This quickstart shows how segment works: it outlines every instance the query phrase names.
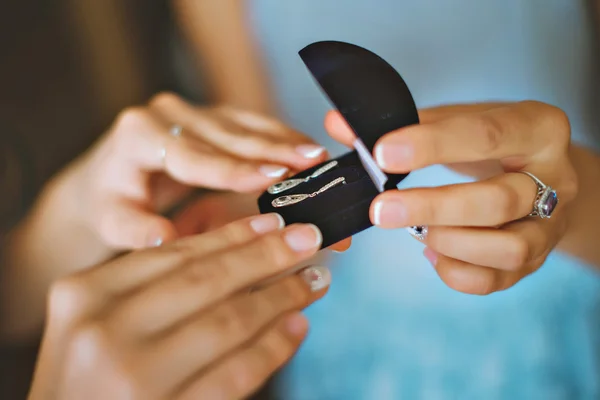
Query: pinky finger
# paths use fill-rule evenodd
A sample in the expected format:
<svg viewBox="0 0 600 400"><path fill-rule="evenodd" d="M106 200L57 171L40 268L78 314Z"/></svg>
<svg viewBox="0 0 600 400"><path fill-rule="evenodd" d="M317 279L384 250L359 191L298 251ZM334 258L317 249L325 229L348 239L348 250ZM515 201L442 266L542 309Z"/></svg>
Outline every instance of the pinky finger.
<svg viewBox="0 0 600 400"><path fill-rule="evenodd" d="M280 320L271 328L247 347L234 354L200 376L187 387L176 398L180 400L205 399L230 399L245 398L255 392L267 381L269 377L286 363L295 353L306 335L308 328L308 321L299 313L294 313Z"/></svg>
<svg viewBox="0 0 600 400"><path fill-rule="evenodd" d="M427 247L424 251L424 255L434 267L439 277L446 285L452 289L462 293L476 295L487 295L510 288L530 272L524 271L520 271L516 272L499 270L472 264L445 256L437 253Z"/></svg>

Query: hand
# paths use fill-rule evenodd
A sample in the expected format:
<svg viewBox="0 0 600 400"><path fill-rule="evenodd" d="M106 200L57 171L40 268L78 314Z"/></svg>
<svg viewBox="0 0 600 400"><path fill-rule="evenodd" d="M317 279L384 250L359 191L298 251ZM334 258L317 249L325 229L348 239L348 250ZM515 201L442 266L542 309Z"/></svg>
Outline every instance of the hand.
<svg viewBox="0 0 600 400"><path fill-rule="evenodd" d="M419 188L385 192L378 196L371 205L370 214L373 223L383 228L423 226L428 229L423 241L428 246L424 254L434 266L441 279L450 287L462 292L474 294L487 294L509 288L521 279L539 268L566 231L566 209L577 193L577 178L569 156L570 128L568 119L561 110L543 103L529 102L464 105L433 108L420 112L421 124L403 128L385 135L375 146L374 155L381 168L389 173L404 173L435 164L444 164L484 180L433 188ZM557 191L560 202L550 219L530 218L538 188L532 179L520 171L529 172ZM325 124L333 137L346 144L352 143L352 132L337 113L329 113Z"/></svg>
<svg viewBox="0 0 600 400"><path fill-rule="evenodd" d="M124 111L101 141L69 169L63 176L59 185L70 196L78 218L101 238L102 242L115 249L137 249L162 243L179 236L172 222L159 214L177 203L195 187L242 192L246 193L260 191L292 171L305 169L324 160L327 155L325 149L312 143L308 139L277 121L255 114L225 107L209 108L194 107L173 94L160 94L148 106ZM168 134L176 124L183 128L175 136Z"/></svg>
<svg viewBox="0 0 600 400"><path fill-rule="evenodd" d="M307 322L299 311L324 295L330 282L328 269L313 266L295 275L290 268L314 255L321 243L321 233L312 225L293 225L283 229L283 220L276 214L267 214L235 222L213 232L174 241L159 247L132 253L101 266L89 269L57 282L51 290L46 330L30 396L31 400L72 399L229 399L247 397L294 354L307 332ZM288 275L274 281L272 276Z"/></svg>

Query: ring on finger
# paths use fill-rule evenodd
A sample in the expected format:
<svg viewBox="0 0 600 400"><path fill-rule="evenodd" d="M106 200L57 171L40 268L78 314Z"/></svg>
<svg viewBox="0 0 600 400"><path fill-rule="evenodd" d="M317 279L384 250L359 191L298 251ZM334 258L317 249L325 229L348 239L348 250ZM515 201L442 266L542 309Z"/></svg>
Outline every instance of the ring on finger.
<svg viewBox="0 0 600 400"><path fill-rule="evenodd" d="M559 201L556 191L551 187L545 184L538 178L534 175L525 171L517 171L520 173L527 175L533 180L537 187L536 197L533 203L533 209L528 216L531 217L538 217L543 219L550 218L557 206Z"/></svg>
<svg viewBox="0 0 600 400"><path fill-rule="evenodd" d="M175 124L169 130L169 135L174 138L177 139L181 137L183 131L183 127L181 125ZM167 147L167 143L164 144L160 151L160 156L162 165L166 167Z"/></svg>

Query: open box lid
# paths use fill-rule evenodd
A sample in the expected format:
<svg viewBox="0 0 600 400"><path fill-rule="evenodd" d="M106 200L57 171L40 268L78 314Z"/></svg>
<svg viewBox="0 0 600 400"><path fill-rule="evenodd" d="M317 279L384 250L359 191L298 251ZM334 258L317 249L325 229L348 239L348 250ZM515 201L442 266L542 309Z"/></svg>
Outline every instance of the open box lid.
<svg viewBox="0 0 600 400"><path fill-rule="evenodd" d="M299 52L301 58L326 95L341 114L371 154L377 141L385 134L403 127L419 123L417 108L409 89L399 73L388 63L373 52L352 44L336 41L321 41L309 45ZM388 174L385 189L392 189L405 178L406 174Z"/></svg>

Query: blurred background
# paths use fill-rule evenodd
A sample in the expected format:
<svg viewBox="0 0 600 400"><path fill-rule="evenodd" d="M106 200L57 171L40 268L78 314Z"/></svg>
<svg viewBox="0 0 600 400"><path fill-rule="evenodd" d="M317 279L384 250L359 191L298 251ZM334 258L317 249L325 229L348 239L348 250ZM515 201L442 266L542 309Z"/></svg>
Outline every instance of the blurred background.
<svg viewBox="0 0 600 400"><path fill-rule="evenodd" d="M3 0L0 9L0 116L2 141L17 142L30 163L26 181L32 183L25 193L21 193L22 199L0 199L2 216L9 215L14 221L20 211L24 210L46 180L90 145L108 128L118 112L127 106L145 103L151 95L163 90L175 90L202 103L201 79L187 79L187 85L181 85L181 77L190 75L183 68L190 70L189 62L178 60L186 57L173 19L169 1L123 0L38 0L26 2L18 0ZM3 348L0 357L0 399L20 399L25 398L35 355L35 342L30 347L16 348Z"/></svg>
<svg viewBox="0 0 600 400"><path fill-rule="evenodd" d="M571 361L583 352L591 358L584 367L595 372L599 341L593 336L594 352L574 346L587 332L581 328L566 340L559 328L585 322L598 329L599 280L580 269L567 269L569 260L554 257L541 273L509 293L475 301L446 289L422 259L421 250L404 232L367 232L349 253L338 258L345 268L336 272L337 287L312 315L322 330L313 335L296 371L301 378L288 380L290 389L299 393L311 393L306 381L334 394L347 378L355 381L369 372L373 386L382 390L397 384L397 377L377 374L380 364L403 372L408 386L417 385L447 388L456 388L456 393L471 385L500 385L506 376L521 384L519 377L531 372L541 386L564 380L570 385ZM269 68L278 104L245 103L244 86L235 93L241 105L277 114L337 152L337 147L322 133L322 118L328 104L309 79L295 52L312 41L328 39L346 40L372 49L402 71L419 107L454 101L510 100L532 98L556 104L568 112L579 141L599 149L596 79L597 68L593 0L568 1L563 0L486 2L479 0L439 1L431 11L420 1L381 1L386 7L373 7L373 0L352 0L342 11L339 0L301 1L273 0L247 1L255 6L252 16ZM194 1L140 0L3 0L0 10L0 139L17 143L31 162L27 171L29 186L17 201L0 197L0 211L17 219L48 178L93 143L125 107L144 103L157 92L174 91L197 103L207 104L222 100L224 93L215 93L205 76L219 77L217 53L206 40L189 40L192 22L185 20L187 13L173 4ZM0 360L0 400L25 398L37 345L27 346L3 349ZM428 178L432 185L457 178L432 169L407 180L409 185ZM226 47L229 27L221 20L202 21ZM380 260L379 273L365 274L363 266L373 267L374 251ZM574 292L582 299L579 308L564 305ZM242 56L238 70L257 68L253 61ZM328 381L326 374L342 362L346 369ZM233 3L219 0L196 0L203 5ZM486 375L468 382L460 381L470 373ZM388 344L392 343L401 357L392 356ZM402 250L402 267L398 268L398 247ZM199 46L211 61L203 63ZM373 331L383 336L381 343L373 338ZM259 78L249 87L263 87ZM508 391L497 398L512 398ZM237 52L235 45L223 53ZM534 332L525 342L523 334ZM546 364L551 372L537 368ZM461 4L466 12L456 12Z"/></svg>

